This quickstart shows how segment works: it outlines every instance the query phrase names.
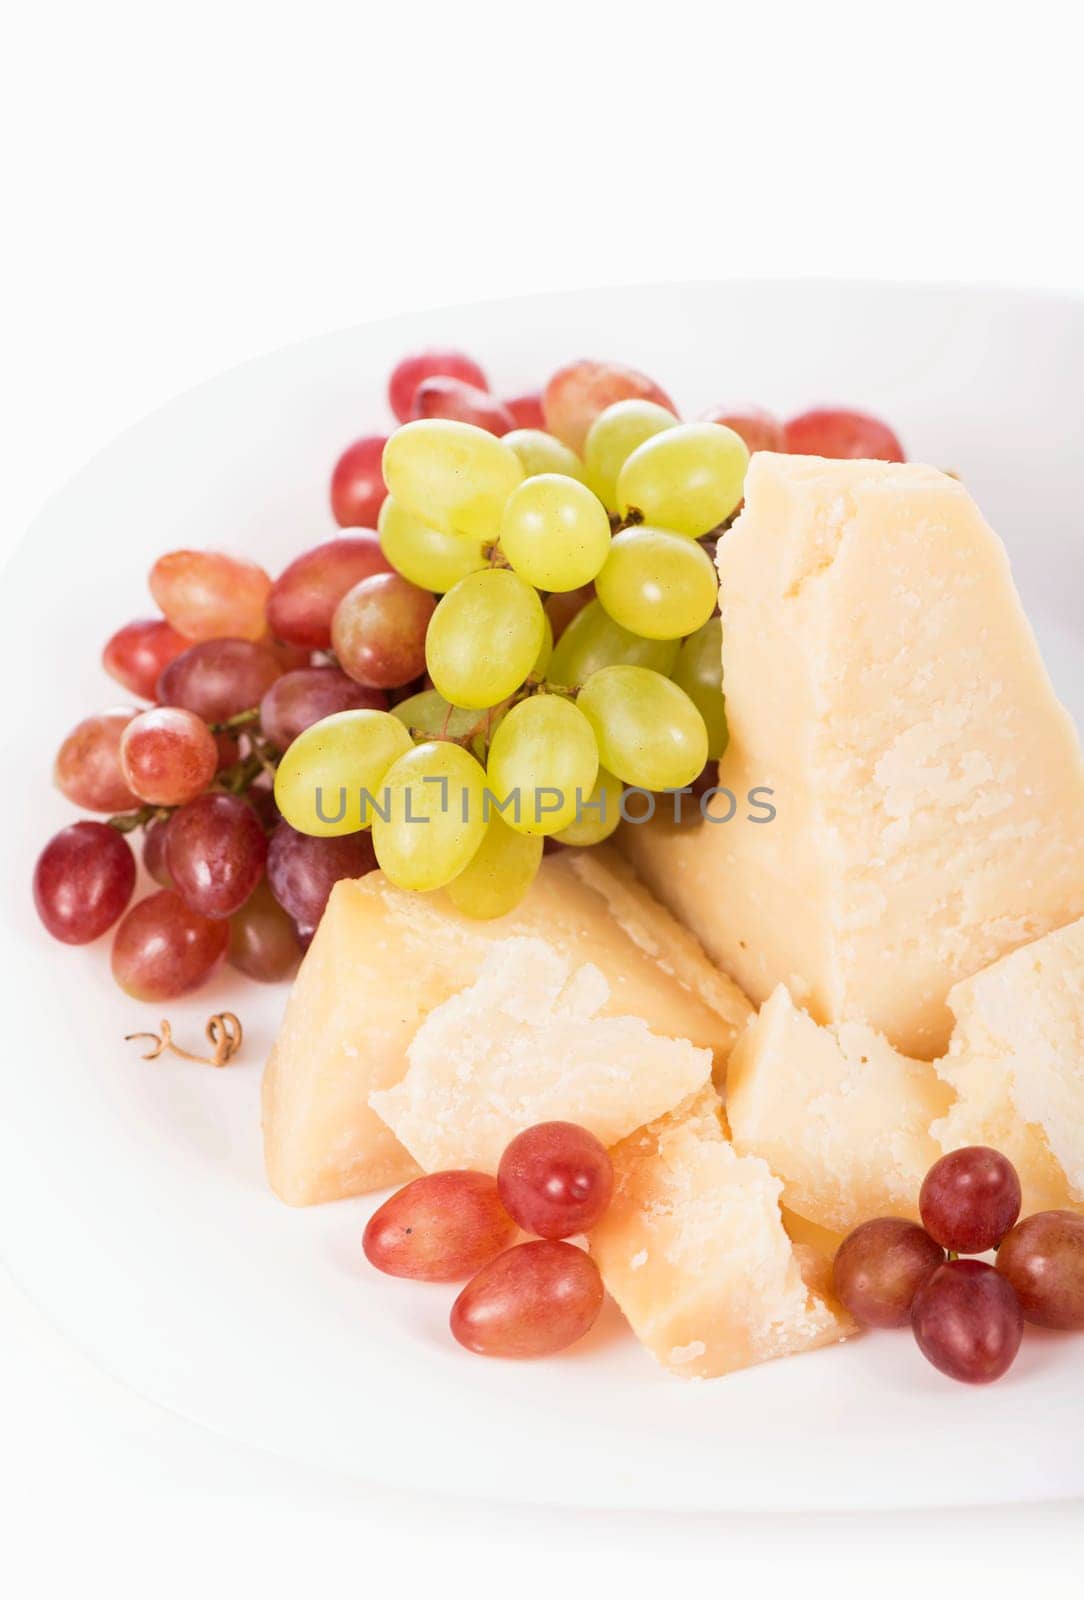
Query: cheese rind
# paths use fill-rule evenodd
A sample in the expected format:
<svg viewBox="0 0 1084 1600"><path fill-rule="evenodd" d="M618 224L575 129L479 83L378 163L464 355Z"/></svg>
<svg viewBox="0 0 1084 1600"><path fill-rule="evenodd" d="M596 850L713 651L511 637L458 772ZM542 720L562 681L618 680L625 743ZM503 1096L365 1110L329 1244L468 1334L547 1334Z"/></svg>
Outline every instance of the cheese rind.
<svg viewBox="0 0 1084 1600"><path fill-rule="evenodd" d="M699 936L706 949L758 1004L782 981L818 1021L867 1021L906 1054L929 1059L945 1049L950 1029L947 990L1007 952L1084 913L1084 770L1075 729L1054 695L1014 588L1005 552L961 484L925 466L763 455L754 456L746 478L744 512L717 546L730 745L719 765L719 782L737 797L736 815L728 823L622 825L618 841L650 888ZM749 790L770 788L775 819L750 822Z"/></svg>

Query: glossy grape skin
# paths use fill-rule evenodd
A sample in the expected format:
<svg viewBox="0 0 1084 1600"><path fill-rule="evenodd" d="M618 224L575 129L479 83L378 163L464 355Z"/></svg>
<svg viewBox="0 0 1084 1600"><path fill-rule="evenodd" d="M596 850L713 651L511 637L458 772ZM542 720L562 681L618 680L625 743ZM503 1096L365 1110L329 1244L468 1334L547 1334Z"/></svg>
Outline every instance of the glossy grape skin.
<svg viewBox="0 0 1084 1600"><path fill-rule="evenodd" d="M267 881L276 900L300 928L314 929L319 922L335 883L345 878L358 878L375 869L377 865L370 832L359 832L344 836L320 838L298 832L286 822L280 822L269 837L266 867Z"/></svg>
<svg viewBox="0 0 1084 1600"><path fill-rule="evenodd" d="M265 833L252 807L240 796L223 793L204 793L174 812L168 822L165 839L164 860L176 890L191 909L209 918L229 917L240 910L262 877L267 853Z"/></svg>
<svg viewBox="0 0 1084 1600"><path fill-rule="evenodd" d="M203 721L187 710L175 707L155 707L136 716L124 729L120 745L121 768L129 788L145 802L161 805L181 804L202 792L214 777L219 764L219 751L214 736Z"/></svg>
<svg viewBox="0 0 1084 1600"><path fill-rule="evenodd" d="M332 646L342 671L365 687L386 689L410 683L424 672L426 632L436 604L431 594L394 572L376 574L361 581L344 596L332 619Z"/></svg>
<svg viewBox="0 0 1084 1600"><path fill-rule="evenodd" d="M438 593L445 593L464 577L487 566L488 560L482 542L459 534L449 534L430 527L420 519L407 512L390 496L384 501L379 520L379 534L382 548L390 566L416 586Z"/></svg>
<svg viewBox="0 0 1084 1600"><path fill-rule="evenodd" d="M546 429L575 451L582 455L588 431L597 417L612 404L625 399L644 399L654 402L676 415L676 410L666 393L649 378L633 369L617 363L580 360L566 365L553 374L543 392L543 409Z"/></svg>
<svg viewBox="0 0 1084 1600"><path fill-rule="evenodd" d="M478 920L488 920L505 915L521 903L535 879L542 859L544 843L541 835L531 835L512 829L495 810L490 816L481 844L463 871L446 886L449 899L463 914Z"/></svg>
<svg viewBox="0 0 1084 1600"><path fill-rule="evenodd" d="M260 882L243 906L230 920L227 958L230 965L252 979L261 982L277 982L287 977L297 965L301 955L301 945L292 919L275 899L265 879Z"/></svg>
<svg viewBox="0 0 1084 1600"><path fill-rule="evenodd" d="M722 625L720 616L710 618L693 634L683 642L671 675L673 681L687 693L703 716L708 732L708 752L710 760L718 760L726 749L729 739L725 700L722 689Z"/></svg>
<svg viewBox="0 0 1084 1600"><path fill-rule="evenodd" d="M664 430L677 426L677 420L672 411L649 400L631 399L620 401L609 407L596 418L588 432L584 447L584 461L588 483L610 511L616 512L618 506L617 483L621 469L631 453L649 438Z"/></svg>
<svg viewBox="0 0 1084 1600"><path fill-rule="evenodd" d="M535 428L519 427L504 435L503 443L518 456L528 478L543 474L560 474L581 482L585 480L584 465L573 451L539 426Z"/></svg>
<svg viewBox="0 0 1084 1600"><path fill-rule="evenodd" d="M498 1192L505 1208L523 1230L547 1239L563 1239L592 1229L605 1213L612 1197L614 1179L612 1162L604 1146L589 1130L569 1121L547 1121L528 1128L511 1140L501 1159L497 1179Z"/></svg>
<svg viewBox="0 0 1084 1600"><path fill-rule="evenodd" d="M548 681L570 688L581 686L595 672L612 665L637 665L669 676L677 662L680 647L679 640L648 640L629 631L609 617L596 597L588 601L566 626L557 643L547 671Z"/></svg>
<svg viewBox="0 0 1084 1600"><path fill-rule="evenodd" d="M332 620L340 601L357 584L373 574L392 570L374 530L362 529L310 548L288 565L272 585L267 604L268 622L275 635L286 642L312 650L330 650Z"/></svg>
<svg viewBox="0 0 1084 1600"><path fill-rule="evenodd" d="M585 848L602 842L614 833L621 820L621 800L625 787L615 776L600 765L594 788L581 806L579 816L556 834L548 837L562 846Z"/></svg>
<svg viewBox="0 0 1084 1600"><path fill-rule="evenodd" d="M606 563L594 581L599 604L614 621L635 635L656 640L674 640L694 633L712 616L718 593L717 573L709 556L696 541L649 525L628 528L614 537Z"/></svg>
<svg viewBox="0 0 1084 1600"><path fill-rule="evenodd" d="M49 841L36 862L33 878L33 894L39 917L52 937L67 944L86 944L99 937L118 920L130 900L136 881L136 863L128 842L117 830L102 822L81 821L64 828Z"/></svg>
<svg viewBox="0 0 1084 1600"><path fill-rule="evenodd" d="M919 1207L924 1227L944 1248L963 1254L977 1254L997 1247L1018 1219L1022 1198L1020 1181L1013 1165L999 1152L984 1146L973 1146L951 1152L935 1163L925 1178L919 1195Z"/></svg>
<svg viewBox="0 0 1084 1600"><path fill-rule="evenodd" d="M499 437L515 428L515 420L511 413L500 401L483 389L453 377L434 376L424 380L416 389L411 406L410 419L444 418L467 423L484 429Z"/></svg>
<svg viewBox="0 0 1084 1600"><path fill-rule="evenodd" d="M282 816L298 831L323 838L354 833L372 821L372 809L362 792L378 797L390 766L414 746L403 721L386 712L364 709L337 713L308 727L289 745L277 768L274 787L275 801Z"/></svg>
<svg viewBox="0 0 1084 1600"><path fill-rule="evenodd" d="M488 381L479 365L463 352L445 349L429 349L404 358L396 365L389 379L388 397L391 408L398 421L404 423L410 419L414 397L419 385L427 379L435 376L452 377L486 392L489 388Z"/></svg>
<svg viewBox="0 0 1084 1600"><path fill-rule="evenodd" d="M714 423L730 428L742 438L750 455L757 451L782 452L785 448L784 429L781 421L764 408L752 405L729 407L720 405L711 408L702 415L701 421Z"/></svg>
<svg viewBox="0 0 1084 1600"><path fill-rule="evenodd" d="M508 697L526 680L539 656L545 640L545 617L537 592L519 576L502 568L469 575L443 597L432 616L426 640L426 664L435 688L451 703L462 707L484 709Z"/></svg>
<svg viewBox="0 0 1084 1600"><path fill-rule="evenodd" d="M383 690L363 687L333 666L305 667L284 674L270 685L259 704L260 724L264 735L277 750L284 751L307 728L326 717L342 711L357 709L387 710L387 697Z"/></svg>
<svg viewBox="0 0 1084 1600"><path fill-rule="evenodd" d="M229 636L259 642L267 628L266 604L272 583L268 575L259 565L217 552L188 549L171 552L157 559L149 575L150 592L170 624L192 642Z"/></svg>
<svg viewBox="0 0 1084 1600"><path fill-rule="evenodd" d="M864 1223L847 1235L836 1254L833 1267L833 1286L837 1297L859 1324L870 1327L900 1327L910 1323L912 1302L918 1289L946 1258L943 1250L919 1225L900 1217L882 1217Z"/></svg>
<svg viewBox="0 0 1084 1600"><path fill-rule="evenodd" d="M223 722L240 713L257 707L269 687L281 676L282 668L270 651L262 645L241 639L223 638L198 642L178 656L164 669L157 686L157 699L161 704L184 707L207 722Z"/></svg>
<svg viewBox="0 0 1084 1600"><path fill-rule="evenodd" d="M533 391L505 399L504 404L513 416L515 428L522 430L544 430L545 424L541 391Z"/></svg>
<svg viewBox="0 0 1084 1600"><path fill-rule="evenodd" d="M476 730L485 730L486 711L452 706L435 690L424 690L395 705L392 713L408 727L426 738L447 738L459 740Z"/></svg>
<svg viewBox="0 0 1084 1600"><path fill-rule="evenodd" d="M896 434L881 420L867 413L839 408L816 408L789 419L784 425L783 449L788 453L840 459L866 459L902 462L907 458Z"/></svg>
<svg viewBox="0 0 1084 1600"><path fill-rule="evenodd" d="M162 888L175 889L165 858L165 842L169 816L161 816L151 821L146 827L143 834L142 857L144 868L152 879Z"/></svg>
<svg viewBox="0 0 1084 1600"><path fill-rule="evenodd" d="M1020 1304L1012 1284L992 1266L976 1259L956 1259L939 1266L915 1293L911 1316L912 1328L920 1350L937 1369L958 1381L979 1384L994 1382L1008 1370L1017 1355L1023 1335L1023 1319Z"/></svg>
<svg viewBox="0 0 1084 1600"><path fill-rule="evenodd" d="M539 1239L513 1246L480 1271L461 1292L452 1309L450 1325L455 1340L474 1353L503 1358L529 1358L550 1355L564 1349L587 1333L597 1318L605 1294L597 1266L587 1253L562 1240Z"/></svg>
<svg viewBox="0 0 1084 1600"><path fill-rule="evenodd" d="M733 431L716 423L687 423L654 435L632 452L620 470L617 487L618 510L623 517L637 512L644 522L696 540L727 520L740 504L749 454L743 440Z"/></svg>
<svg viewBox="0 0 1084 1600"><path fill-rule="evenodd" d="M383 472L390 493L405 510L444 534L460 533L478 540L496 540L502 509L509 495L524 478L523 467L517 455L486 430L452 420L430 419L409 422L390 437L383 456Z"/></svg>
<svg viewBox="0 0 1084 1600"><path fill-rule="evenodd" d="M382 474L382 455L387 438L384 434L362 437L346 448L335 464L330 483L330 500L333 516L340 527L373 529L387 493Z"/></svg>
<svg viewBox="0 0 1084 1600"><path fill-rule="evenodd" d="M53 776L56 787L74 804L83 809L111 814L138 809L140 803L126 782L120 765L119 748L123 730L137 713L124 709L85 718L65 738L55 759Z"/></svg>
<svg viewBox="0 0 1084 1600"><path fill-rule="evenodd" d="M581 799L589 799L597 778L599 762L598 748L591 724L574 703L554 694L539 694L523 701L507 712L493 735L486 769L490 788L497 801L510 803L501 813L507 823L518 832L541 835L556 833L575 822Z"/></svg>
<svg viewBox="0 0 1084 1600"><path fill-rule="evenodd" d="M1017 1223L1003 1240L998 1251L996 1266L1014 1287L1025 1319L1033 1324L1068 1331L1084 1331L1084 1216L1065 1210L1050 1210L1033 1214Z"/></svg>
<svg viewBox="0 0 1084 1600"><path fill-rule="evenodd" d="M486 786L485 771L471 754L454 743L431 741L413 747L388 770L383 780L381 799L385 815L376 810L372 823L372 835L378 863L392 883L404 889L429 890L444 887L464 870L482 843L488 822L484 799Z"/></svg>
<svg viewBox="0 0 1084 1600"><path fill-rule="evenodd" d="M425 1281L448 1282L472 1276L512 1243L518 1229L499 1201L496 1180L487 1174L469 1170L446 1170L419 1177L401 1188L375 1211L363 1233L363 1250L370 1263L380 1271L393 1276Z"/></svg>
<svg viewBox="0 0 1084 1600"><path fill-rule="evenodd" d="M112 953L112 971L117 984L134 999L145 1001L172 999L201 986L225 954L229 938L228 921L208 919L191 910L177 893L161 889L131 908L115 932Z"/></svg>
<svg viewBox="0 0 1084 1600"><path fill-rule="evenodd" d="M160 673L173 658L189 648L191 642L162 619L133 620L111 636L103 650L102 664L106 672L138 698L154 701Z"/></svg>
<svg viewBox="0 0 1084 1600"><path fill-rule="evenodd" d="M500 548L514 570L528 583L548 591L565 591L579 588L593 580L603 567L611 547L611 528L605 508L589 488L576 480L555 472L531 476L512 493L503 509L500 528Z"/></svg>
<svg viewBox="0 0 1084 1600"><path fill-rule="evenodd" d="M587 680L576 703L591 723L598 743L601 765L625 783L649 790L679 789L693 782L706 764L708 737L702 717L686 694L662 675L641 667L620 665L602 669Z"/></svg>

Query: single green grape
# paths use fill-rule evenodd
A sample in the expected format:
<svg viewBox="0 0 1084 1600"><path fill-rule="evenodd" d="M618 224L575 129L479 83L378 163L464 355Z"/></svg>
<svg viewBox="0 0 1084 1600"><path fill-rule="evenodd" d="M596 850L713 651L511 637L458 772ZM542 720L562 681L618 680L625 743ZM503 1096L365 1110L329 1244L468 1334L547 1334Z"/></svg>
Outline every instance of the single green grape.
<svg viewBox="0 0 1084 1600"><path fill-rule="evenodd" d="M453 706L434 690L424 690L398 703L390 713L425 739L447 738L458 740L467 737L484 720L484 711Z"/></svg>
<svg viewBox="0 0 1084 1600"><path fill-rule="evenodd" d="M372 821L372 810L364 795L377 793L388 769L413 746L409 733L399 719L383 710L359 709L335 713L306 728L289 745L278 766L274 784L274 799L282 816L296 831L325 838L357 832Z"/></svg>
<svg viewBox="0 0 1084 1600"><path fill-rule="evenodd" d="M558 832L574 822L584 799L590 796L596 781L599 763L598 747L590 722L571 701L554 694L537 694L513 707L499 724L491 744L487 766L488 784L506 822L517 831L541 836Z"/></svg>
<svg viewBox="0 0 1084 1600"><path fill-rule="evenodd" d="M616 511L618 504L617 482L621 469L632 452L648 439L663 431L678 426L678 419L664 407L654 402L640 399L625 399L609 406L598 415L589 429L584 447L584 462L586 481L610 511Z"/></svg>
<svg viewBox="0 0 1084 1600"><path fill-rule="evenodd" d="M426 891L444 887L467 867L486 833L485 770L471 754L452 742L431 741L410 748L385 774L372 821L373 844L377 860L389 879L400 888Z"/></svg>
<svg viewBox="0 0 1084 1600"><path fill-rule="evenodd" d="M588 602L565 628L553 651L547 674L550 682L570 688L577 687L602 667L618 664L630 664L646 667L668 676L676 663L680 646L678 640L656 640L643 638L622 627L609 617L598 600Z"/></svg>
<svg viewBox="0 0 1084 1600"><path fill-rule="evenodd" d="M682 788L692 783L707 762L708 735L703 718L689 696L668 679L643 667L619 665L601 669L586 682L576 702L594 729L602 765L626 784L653 791Z"/></svg>
<svg viewBox="0 0 1084 1600"><path fill-rule="evenodd" d="M620 470L617 489L618 509L623 517L636 510L643 521L695 539L711 531L731 515L741 501L749 454L743 439L733 430L721 424L702 422L683 424L646 440L633 451Z"/></svg>
<svg viewBox="0 0 1084 1600"><path fill-rule="evenodd" d="M378 516L378 530L383 553L394 568L411 583L435 593L445 593L462 578L487 566L487 558L481 541L459 534L440 532L407 511L389 495L384 501Z"/></svg>
<svg viewBox="0 0 1084 1600"><path fill-rule="evenodd" d="M621 819L621 802L624 786L612 773L600 766L594 789L580 809L580 815L567 827L554 836L557 842L574 847L590 847L603 841L615 831Z"/></svg>
<svg viewBox="0 0 1084 1600"><path fill-rule="evenodd" d="M501 518L500 548L512 567L523 579L542 590L562 592L578 588L594 579L606 560L611 540L610 520L601 502L584 484L559 474L547 473L529 478L509 496Z"/></svg>
<svg viewBox="0 0 1084 1600"><path fill-rule="evenodd" d="M426 664L435 688L451 703L465 708L484 708L495 705L515 691L527 679L545 644L545 616L537 591L516 574L505 569L491 569L466 576L440 600L429 623L426 639Z"/></svg>
<svg viewBox="0 0 1084 1600"><path fill-rule="evenodd" d="M502 916L514 909L524 898L535 878L543 855L544 841L541 835L531 836L512 829L495 810L491 815L483 841L464 871L447 885L447 892L454 905L466 915L476 919L487 920Z"/></svg>
<svg viewBox="0 0 1084 1600"><path fill-rule="evenodd" d="M561 474L580 481L585 481L584 465L576 454L553 435L540 429L515 429L502 436L502 443L517 455L528 478L541 474Z"/></svg>
<svg viewBox="0 0 1084 1600"><path fill-rule="evenodd" d="M403 509L444 534L464 534L483 541L496 540L504 502L525 476L519 457L490 432L460 421L433 418L409 422L392 433L383 451L382 468L388 491Z"/></svg>
<svg viewBox="0 0 1084 1600"><path fill-rule="evenodd" d="M708 732L708 760L717 760L723 755L728 742L728 728L722 682L722 619L717 616L711 618L683 643L672 676L674 682L688 694L703 716Z"/></svg>
<svg viewBox="0 0 1084 1600"><path fill-rule="evenodd" d="M639 526L626 529L612 539L609 558L596 580L596 593L603 608L614 621L637 635L656 640L672 640L694 633L711 615L716 603L718 585L714 566L705 549L695 541L655 527Z"/></svg>

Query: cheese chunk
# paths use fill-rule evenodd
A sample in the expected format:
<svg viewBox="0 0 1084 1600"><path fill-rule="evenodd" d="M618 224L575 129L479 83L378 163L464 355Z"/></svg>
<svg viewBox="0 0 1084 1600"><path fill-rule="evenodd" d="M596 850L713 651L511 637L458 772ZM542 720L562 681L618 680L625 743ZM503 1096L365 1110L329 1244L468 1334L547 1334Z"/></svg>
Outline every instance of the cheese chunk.
<svg viewBox="0 0 1084 1600"><path fill-rule="evenodd" d="M1005 551L960 483L926 466L760 454L749 465L743 514L717 545L730 744L719 766L719 782L736 796L731 822L623 824L619 842L649 886L699 937L707 950L759 1005L782 981L818 1021L867 1021L906 1054L929 1059L945 1049L950 1029L947 990L1007 952L1084 913L1084 769L1073 723L1056 700L1014 588ZM769 788L777 816L765 822L764 797L746 798L757 787Z"/></svg>
<svg viewBox="0 0 1084 1600"><path fill-rule="evenodd" d="M545 858L532 890L517 911L491 922L475 922L458 913L443 894L423 896L395 889L379 872L337 885L296 981L263 1082L263 1119L266 1164L272 1188L288 1203L302 1205L337 1199L408 1179L418 1167L369 1104L370 1093L396 1084L406 1071L408 1046L429 1012L474 982L488 953L509 936L535 936L565 960L596 965L610 988L602 1014L640 1017L652 1031L712 1051L717 1077L751 1008L732 982L714 969L692 937L636 882L629 868L608 849L598 848L583 856L571 851Z"/></svg>
<svg viewBox="0 0 1084 1600"><path fill-rule="evenodd" d="M432 1011L409 1046L407 1076L395 1087L372 1094L369 1102L425 1171L467 1167L495 1174L506 1146L517 1134L538 1122L563 1119L583 1125L608 1147L711 1082L711 1051L653 1034L639 1017L598 1015L611 998L610 985L597 966L589 963L577 968L538 938L509 938L491 949L474 984Z"/></svg>
<svg viewBox="0 0 1084 1600"><path fill-rule="evenodd" d="M736 1150L761 1156L783 1182L783 1203L798 1215L839 1234L872 1217L889 1214L918 1218L918 1194L924 1176L943 1151L930 1132L932 1123L947 1112L954 1095L930 1064L899 1055L884 1037L864 1024L845 1023L823 1028L795 1006L782 984L743 1034L730 1058L727 1075L727 1115Z"/></svg>
<svg viewBox="0 0 1084 1600"><path fill-rule="evenodd" d="M684 1377L714 1377L767 1360L813 1348L845 1337L854 1327L827 1290L830 1264L812 1244L791 1244L778 1207L781 1186L762 1159L738 1155L724 1137L717 1096L710 1090L652 1125L638 1130L614 1149L615 1191L608 1213L590 1234L590 1247L608 1289L631 1324L634 1333L663 1366Z"/></svg>

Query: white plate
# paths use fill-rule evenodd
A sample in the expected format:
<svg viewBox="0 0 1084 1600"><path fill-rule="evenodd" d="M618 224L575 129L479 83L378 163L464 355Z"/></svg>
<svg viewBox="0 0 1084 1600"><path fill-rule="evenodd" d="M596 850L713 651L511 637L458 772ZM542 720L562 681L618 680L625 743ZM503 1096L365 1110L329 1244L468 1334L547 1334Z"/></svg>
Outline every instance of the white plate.
<svg viewBox="0 0 1084 1600"><path fill-rule="evenodd" d="M1011 1376L989 1391L952 1386L921 1360L906 1336L883 1335L707 1384L663 1376L610 1313L579 1351L549 1362L517 1366L467 1356L445 1334L449 1289L396 1284L371 1273L359 1254L367 1200L299 1212L280 1206L263 1184L257 1118L258 1073L286 995L225 974L189 1003L165 1006L181 1039L197 1039L205 1016L229 1003L248 1026L245 1061L222 1073L179 1063L144 1063L121 1036L160 1017L120 996L107 974L107 947L68 951L46 940L29 903L30 864L44 841L71 813L48 785L54 747L79 716L121 698L97 666L97 650L115 625L148 611L143 574L156 553L183 544L231 547L274 567L333 530L324 490L336 451L354 435L386 426L383 380L400 353L427 343L461 344L479 356L505 393L532 386L560 361L584 353L623 358L655 374L691 415L711 402L750 398L785 411L828 399L872 407L897 425L912 455L960 471L1003 536L1060 692L1080 713L1084 680L1079 583L1084 472L1084 304L1006 293L778 283L640 288L552 296L416 316L321 338L256 361L174 401L103 451L45 508L4 579L1 629L9 747L5 788L5 1095L0 1125L0 1232L9 1268L62 1328L103 1367L151 1399L238 1439L394 1486L558 1505L701 1510L892 1507L1028 1500L1084 1494L1084 1343L1030 1334Z"/></svg>

